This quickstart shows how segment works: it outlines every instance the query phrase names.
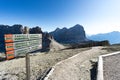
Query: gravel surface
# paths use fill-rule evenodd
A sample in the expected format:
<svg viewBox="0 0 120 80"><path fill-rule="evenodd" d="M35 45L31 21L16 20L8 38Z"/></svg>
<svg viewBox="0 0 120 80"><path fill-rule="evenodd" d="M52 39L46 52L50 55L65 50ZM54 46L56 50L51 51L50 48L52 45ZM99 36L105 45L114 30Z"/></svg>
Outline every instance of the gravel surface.
<svg viewBox="0 0 120 80"><path fill-rule="evenodd" d="M96 71L93 66L97 61L97 57L100 55L108 53L107 52L106 50L102 50L101 51L102 47L93 47L92 49L81 52L78 53L80 54L75 55L75 56L62 61L60 63L56 64L52 73L50 76L49 75L47 80L96 80Z"/></svg>
<svg viewBox="0 0 120 80"><path fill-rule="evenodd" d="M114 54L116 55L106 56L108 57L103 57L103 70L104 70L103 74L104 80L120 80L120 54Z"/></svg>
<svg viewBox="0 0 120 80"><path fill-rule="evenodd" d="M91 48L80 48L78 49L71 49L58 51L54 51L43 53L37 53L32 56L30 56L31 76L31 80L37 80L37 79L39 80L41 76L44 72L45 71L56 64L57 63L62 60L67 59L67 58L79 53L80 52L85 51ZM26 79L25 64L25 58L17 58L19 59L15 59L6 61L0 62L0 80L26 80L25 77Z"/></svg>
<svg viewBox="0 0 120 80"><path fill-rule="evenodd" d="M39 80L45 71L52 67L52 66L56 66L55 70L51 76L49 76L49 80L96 80L96 69L95 64L97 61L99 55L107 54L109 52L105 49L102 49L106 47L93 47L92 49L90 48L86 48L70 49L58 51L52 51L43 53L39 53L39 52L35 54L30 56L31 63L30 61L31 69L31 80ZM0 80L26 80L25 63L25 58L19 58L17 59L10 60L8 61L4 61L0 62ZM112 58L107 59L108 58L103 58L106 59L106 62L105 61L107 67L104 66L104 69L106 69L105 74L107 77L107 79L103 79L106 80L118 80L120 79L119 75L120 76L118 72L120 72L119 65L120 67L118 60L119 62L119 60L118 56L120 56L120 55L116 55L117 56L113 56L113 60ZM77 54L78 55L72 58L68 58L75 55ZM62 60L62 63L58 65L56 64L59 62L61 62ZM113 71L114 73L115 74L111 74L110 71ZM111 63L109 63L110 60L114 61ZM110 73L110 78L108 75L108 73ZM116 79L113 75L117 76ZM116 67L114 67L110 66L112 65ZM114 68L117 67L118 69ZM112 70L107 70L110 69ZM113 76L114 78L111 77ZM118 71L115 71L116 70ZM116 74L118 75L115 75ZM108 78L109 77L109 79Z"/></svg>

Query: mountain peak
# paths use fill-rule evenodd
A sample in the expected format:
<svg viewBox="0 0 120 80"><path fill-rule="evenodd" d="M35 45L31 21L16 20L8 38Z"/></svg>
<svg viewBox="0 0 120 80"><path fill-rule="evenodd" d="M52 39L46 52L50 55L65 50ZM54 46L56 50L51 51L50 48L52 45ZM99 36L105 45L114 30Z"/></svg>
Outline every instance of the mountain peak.
<svg viewBox="0 0 120 80"><path fill-rule="evenodd" d="M65 28L64 26L63 30L67 30L66 26Z"/></svg>
<svg viewBox="0 0 120 80"><path fill-rule="evenodd" d="M61 29L57 27L55 31L59 31Z"/></svg>
<svg viewBox="0 0 120 80"><path fill-rule="evenodd" d="M82 25L78 24L75 25L75 26L72 27L84 27Z"/></svg>
<svg viewBox="0 0 120 80"><path fill-rule="evenodd" d="M78 29L79 31L79 29L83 30L84 29L82 25L78 24L76 24L76 25L70 28L71 29Z"/></svg>
<svg viewBox="0 0 120 80"><path fill-rule="evenodd" d="M57 42L64 43L79 43L83 41L86 41L86 37L85 32L83 26L82 26L78 24L76 24L76 25L68 29L65 27L61 29L58 31L56 31L56 30L50 33L54 38Z"/></svg>

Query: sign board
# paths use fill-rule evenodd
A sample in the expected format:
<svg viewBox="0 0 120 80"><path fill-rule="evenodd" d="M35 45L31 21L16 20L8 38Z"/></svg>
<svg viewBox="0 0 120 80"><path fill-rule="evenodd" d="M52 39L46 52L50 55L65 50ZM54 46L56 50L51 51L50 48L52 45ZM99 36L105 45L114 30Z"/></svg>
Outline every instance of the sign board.
<svg viewBox="0 0 120 80"><path fill-rule="evenodd" d="M7 59L11 59L15 57L25 55L26 53L33 52L34 51L42 48L42 34L6 34L5 37L5 41L6 55Z"/></svg>

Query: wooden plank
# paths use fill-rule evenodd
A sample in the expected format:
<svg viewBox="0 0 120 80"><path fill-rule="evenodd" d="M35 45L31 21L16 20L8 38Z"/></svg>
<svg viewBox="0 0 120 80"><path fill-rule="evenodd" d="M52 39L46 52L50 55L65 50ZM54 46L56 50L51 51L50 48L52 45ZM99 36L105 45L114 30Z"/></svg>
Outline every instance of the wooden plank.
<svg viewBox="0 0 120 80"><path fill-rule="evenodd" d="M19 41L25 41L29 40L28 36L30 35L27 34L14 34L13 37L14 42Z"/></svg>
<svg viewBox="0 0 120 80"><path fill-rule="evenodd" d="M29 40L33 40L40 39L42 38L42 34L29 34Z"/></svg>
<svg viewBox="0 0 120 80"><path fill-rule="evenodd" d="M41 43L40 45L37 45L29 47L29 51L32 52L38 50L42 48L42 47Z"/></svg>
<svg viewBox="0 0 120 80"><path fill-rule="evenodd" d="M29 46L28 41L24 41L22 42L18 42L14 43L14 47L15 51L17 49L25 48Z"/></svg>
<svg viewBox="0 0 120 80"><path fill-rule="evenodd" d="M40 44L41 45L37 45L24 48L10 51L7 51L6 54L10 55L7 53L14 54L14 57L23 56L25 56L25 54L31 52L41 49L42 45Z"/></svg>
<svg viewBox="0 0 120 80"><path fill-rule="evenodd" d="M13 42L13 35L11 34L5 34L5 42Z"/></svg>
<svg viewBox="0 0 120 80"><path fill-rule="evenodd" d="M21 42L11 43L7 43L5 44L6 48L6 51L14 50L24 48L29 46L28 41L23 41L25 42Z"/></svg>
<svg viewBox="0 0 120 80"><path fill-rule="evenodd" d="M14 50L14 44L12 43L6 43L5 45L6 51L9 51Z"/></svg>
<svg viewBox="0 0 120 80"><path fill-rule="evenodd" d="M29 44L29 46L33 46L37 45L42 44L42 39L37 39L39 40L33 40L28 42Z"/></svg>
<svg viewBox="0 0 120 80"><path fill-rule="evenodd" d="M6 52L6 56L7 60L12 59L15 57L14 54L14 50L12 51Z"/></svg>
<svg viewBox="0 0 120 80"><path fill-rule="evenodd" d="M21 56L25 56L25 54L29 52L29 48L27 47L28 48L19 49L14 51L15 58L16 57Z"/></svg>
<svg viewBox="0 0 120 80"><path fill-rule="evenodd" d="M5 41L6 43L9 42L22 41L29 40L28 37L28 35L26 34L13 34L15 35L9 34L5 34Z"/></svg>
<svg viewBox="0 0 120 80"><path fill-rule="evenodd" d="M39 45L42 44L42 40L40 39L41 40L37 40L27 41L19 42L11 43L7 43L5 44L6 48L6 51L15 50L28 47L33 46Z"/></svg>
<svg viewBox="0 0 120 80"><path fill-rule="evenodd" d="M13 42L24 41L33 40L37 40L42 38L42 34L13 34L15 35L9 34L5 34L5 42Z"/></svg>

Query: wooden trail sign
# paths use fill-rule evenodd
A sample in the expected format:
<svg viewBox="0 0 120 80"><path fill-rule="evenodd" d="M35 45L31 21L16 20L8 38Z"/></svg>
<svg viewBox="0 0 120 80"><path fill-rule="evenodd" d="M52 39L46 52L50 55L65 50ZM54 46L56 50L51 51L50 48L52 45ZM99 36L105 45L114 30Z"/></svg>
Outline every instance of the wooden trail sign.
<svg viewBox="0 0 120 80"><path fill-rule="evenodd" d="M7 59L11 59L18 56L22 56L26 54L26 53L33 52L34 51L42 48L42 34L6 34L5 37L5 41L6 55Z"/></svg>

